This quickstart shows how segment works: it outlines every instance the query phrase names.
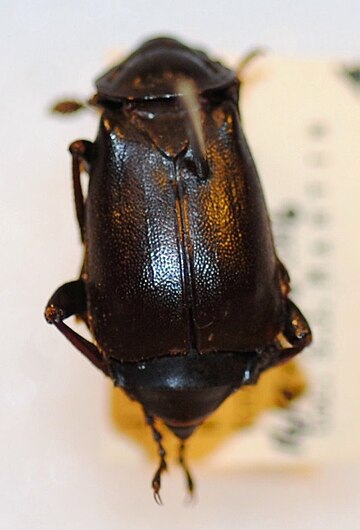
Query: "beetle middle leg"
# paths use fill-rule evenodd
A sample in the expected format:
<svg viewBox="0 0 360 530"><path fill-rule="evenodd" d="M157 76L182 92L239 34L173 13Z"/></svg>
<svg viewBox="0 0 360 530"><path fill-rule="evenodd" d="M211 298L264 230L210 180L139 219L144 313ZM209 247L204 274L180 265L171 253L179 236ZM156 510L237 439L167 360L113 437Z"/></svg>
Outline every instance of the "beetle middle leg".
<svg viewBox="0 0 360 530"><path fill-rule="evenodd" d="M154 498L157 504L161 505L163 504L159 493L161 486L161 474L167 470L166 456L166 452L162 444L162 436L160 432L155 425L154 417L146 412L144 409L146 420L152 431L154 439L158 446L158 453L160 457L160 463L158 468L153 478L152 482L152 486L154 494Z"/></svg>
<svg viewBox="0 0 360 530"><path fill-rule="evenodd" d="M105 375L109 375L108 365L105 359L94 344L82 337L62 321L72 315L80 315L86 312L86 295L84 282L80 279L75 281L69 282L57 289L50 299L45 310L45 317L48 323L54 324L61 333L82 353L98 368L103 371Z"/></svg>

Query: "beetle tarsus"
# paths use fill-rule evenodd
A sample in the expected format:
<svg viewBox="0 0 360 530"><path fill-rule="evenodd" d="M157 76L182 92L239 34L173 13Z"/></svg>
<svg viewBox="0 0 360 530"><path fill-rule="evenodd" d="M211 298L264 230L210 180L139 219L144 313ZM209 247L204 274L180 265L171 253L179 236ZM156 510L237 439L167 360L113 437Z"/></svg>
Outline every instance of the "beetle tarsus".
<svg viewBox="0 0 360 530"><path fill-rule="evenodd" d="M154 490L153 496L156 503L160 506L164 505L163 504L161 497L158 491ZM154 489L154 484L153 487Z"/></svg>
<svg viewBox="0 0 360 530"><path fill-rule="evenodd" d="M193 500L195 491L195 484L190 472L187 466L185 459L185 442L181 440L179 447L178 462L184 471L186 479L187 491L188 491L190 500Z"/></svg>
<svg viewBox="0 0 360 530"><path fill-rule="evenodd" d="M163 503L159 491L160 493L161 483L161 474L163 470L161 465L160 465L152 481L153 495L155 502L159 505L163 505Z"/></svg>
<svg viewBox="0 0 360 530"><path fill-rule="evenodd" d="M145 415L147 423L150 427L152 431L153 437L158 446L158 453L160 457L160 463L158 468L154 476L152 481L153 495L155 500L158 505L163 505L163 503L159 492L161 487L161 476L164 471L167 471L166 452L162 444L162 436L159 430L155 427L154 417L145 411Z"/></svg>

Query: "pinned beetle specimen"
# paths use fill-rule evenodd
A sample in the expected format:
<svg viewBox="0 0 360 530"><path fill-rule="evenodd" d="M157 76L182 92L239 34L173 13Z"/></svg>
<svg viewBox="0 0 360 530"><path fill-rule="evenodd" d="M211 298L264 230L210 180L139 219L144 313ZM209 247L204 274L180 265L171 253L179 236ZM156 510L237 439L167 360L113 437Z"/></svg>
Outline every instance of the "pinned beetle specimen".
<svg viewBox="0 0 360 530"><path fill-rule="evenodd" d="M289 298L289 276L276 255L269 219L257 172L240 124L238 105L239 82L234 72L207 57L203 52L191 49L172 39L158 38L145 43L129 57L97 80L97 93L91 102L101 110L100 129L95 143L81 139L71 144L76 212L86 253L80 278L60 287L49 300L45 313L47 321L54 324L73 345L129 395L143 405L145 416L159 448L160 464L152 482L155 498L159 502L161 474L166 468L166 456L154 418L161 419L180 440L179 460L185 470L190 492L194 486L184 461L184 442L229 395L244 385L255 384L262 371L290 359L312 341L309 326L299 310ZM63 322L70 314L82 318L90 329L95 342L88 342ZM79 178L82 168L91 176L85 201ZM65 112L79 108L80 104L69 102Z"/></svg>

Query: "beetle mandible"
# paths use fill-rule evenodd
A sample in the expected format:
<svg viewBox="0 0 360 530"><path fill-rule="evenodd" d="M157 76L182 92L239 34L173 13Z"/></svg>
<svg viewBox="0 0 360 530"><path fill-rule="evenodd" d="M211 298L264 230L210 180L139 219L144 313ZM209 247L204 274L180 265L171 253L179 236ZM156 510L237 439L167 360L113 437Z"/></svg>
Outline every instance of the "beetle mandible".
<svg viewBox="0 0 360 530"><path fill-rule="evenodd" d="M235 72L171 38L157 38L146 42L124 61L100 77L96 83L97 93L91 102L101 110L100 127L95 143L80 139L70 145L76 210L85 256L80 278L61 286L50 299L45 311L47 321L54 324L76 348L131 397L141 403L159 450L160 464L152 482L155 499L160 502L161 473L166 469L166 454L154 418L161 419L180 440L179 460L185 469L189 491L193 491L193 482L184 461L184 442L230 394L244 385L255 384L262 371L290 359L311 342L311 331L301 312L289 298L289 276L276 254L268 215L257 171L241 127L238 107L239 81ZM80 317L90 329L94 342L89 342L63 322L71 314ZM86 201L82 192L80 173L85 168L90 178Z"/></svg>

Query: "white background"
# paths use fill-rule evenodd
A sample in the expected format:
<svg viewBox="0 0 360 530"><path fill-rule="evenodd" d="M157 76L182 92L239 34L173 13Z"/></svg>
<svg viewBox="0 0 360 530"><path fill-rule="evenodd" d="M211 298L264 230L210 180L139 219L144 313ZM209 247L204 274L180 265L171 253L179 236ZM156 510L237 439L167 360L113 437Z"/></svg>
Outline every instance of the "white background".
<svg viewBox="0 0 360 530"><path fill-rule="evenodd" d="M284 1L218 2L142 2L133 0L128 2L91 1L85 2L1 2L0 32L1 48L1 157L0 161L1 319L2 365L0 376L1 404L0 476L1 488L0 529L123 529L244 528L249 529L360 528L360 476L357 464L337 466L331 462L315 470L298 472L269 470L223 471L202 465L197 470L200 500L193 508L183 508L182 477L176 470L164 479L164 508L158 508L150 497L149 482L153 468L136 448L128 448L132 456L127 465L121 465L103 451L102 432L106 429L108 410L108 388L97 373L52 329L44 324L42 314L44 304L55 287L76 276L81 259L73 209L68 157L65 150L71 140L84 136L93 137L96 126L94 119L86 115L66 121L49 117L46 108L53 99L69 94L92 95L91 82L114 49L131 49L144 38L158 34L171 34L222 55L240 56L247 50L259 45L269 48L277 55L311 58L315 57L359 58L360 3L353 1L288 2ZM359 403L348 403L349 407L359 408Z"/></svg>

